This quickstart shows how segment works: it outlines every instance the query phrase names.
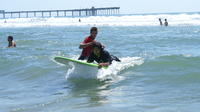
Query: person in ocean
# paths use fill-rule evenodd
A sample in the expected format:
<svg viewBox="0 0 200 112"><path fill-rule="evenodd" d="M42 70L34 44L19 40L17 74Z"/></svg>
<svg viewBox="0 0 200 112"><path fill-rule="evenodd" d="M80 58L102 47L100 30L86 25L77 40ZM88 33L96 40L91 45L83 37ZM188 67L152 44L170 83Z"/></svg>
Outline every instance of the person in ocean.
<svg viewBox="0 0 200 112"><path fill-rule="evenodd" d="M8 48L16 47L16 44L13 40L13 36L8 36L7 40L8 42Z"/></svg>
<svg viewBox="0 0 200 112"><path fill-rule="evenodd" d="M168 23L166 18L164 24L166 26L168 26Z"/></svg>
<svg viewBox="0 0 200 112"><path fill-rule="evenodd" d="M120 62L121 62L121 60L115 56L111 55L110 54L108 51L104 50L104 49L103 45L99 42L94 42L92 45L92 51L90 55L87 60L88 64L89 63L96 61L98 64L100 69L102 66L107 66L111 65L113 60Z"/></svg>
<svg viewBox="0 0 200 112"><path fill-rule="evenodd" d="M162 23L162 22L161 18L159 18L160 26L164 25Z"/></svg>
<svg viewBox="0 0 200 112"><path fill-rule="evenodd" d="M92 45L94 41L95 43L95 39L97 35L98 31L97 27L92 27L90 30L90 36L86 37L83 42L80 43L79 48L82 49L82 52L79 58L77 59L80 60L86 60L89 56L91 52L92 48Z"/></svg>

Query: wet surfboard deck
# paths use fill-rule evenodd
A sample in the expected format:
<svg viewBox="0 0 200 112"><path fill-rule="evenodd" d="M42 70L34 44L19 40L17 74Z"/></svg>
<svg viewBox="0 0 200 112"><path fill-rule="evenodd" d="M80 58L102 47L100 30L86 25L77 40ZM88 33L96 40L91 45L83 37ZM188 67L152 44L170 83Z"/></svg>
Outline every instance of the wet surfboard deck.
<svg viewBox="0 0 200 112"><path fill-rule="evenodd" d="M70 58L60 56L56 56L54 59L58 62L66 65L67 64L70 62L81 64L87 66L93 67L97 67L98 69L98 65L93 63L89 63L82 61ZM107 67L102 67L105 68L109 68Z"/></svg>

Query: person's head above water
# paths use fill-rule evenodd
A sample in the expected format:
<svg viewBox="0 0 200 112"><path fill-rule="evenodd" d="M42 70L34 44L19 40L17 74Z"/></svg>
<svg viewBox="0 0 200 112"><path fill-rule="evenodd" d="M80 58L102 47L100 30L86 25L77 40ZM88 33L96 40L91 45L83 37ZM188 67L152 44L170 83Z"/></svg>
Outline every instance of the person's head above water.
<svg viewBox="0 0 200 112"><path fill-rule="evenodd" d="M98 33L98 31L97 27L92 27L90 30L90 37L94 39L95 39Z"/></svg>
<svg viewBox="0 0 200 112"><path fill-rule="evenodd" d="M9 41L13 41L13 36L8 36L7 40Z"/></svg>
<svg viewBox="0 0 200 112"><path fill-rule="evenodd" d="M16 47L16 44L13 40L13 36L8 36L7 40L8 42L8 48L12 47Z"/></svg>

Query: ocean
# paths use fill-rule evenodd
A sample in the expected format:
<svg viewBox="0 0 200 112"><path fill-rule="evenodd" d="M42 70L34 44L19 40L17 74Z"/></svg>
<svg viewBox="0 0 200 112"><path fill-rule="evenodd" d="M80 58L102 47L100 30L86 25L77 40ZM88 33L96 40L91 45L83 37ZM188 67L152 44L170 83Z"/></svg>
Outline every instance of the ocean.
<svg viewBox="0 0 200 112"><path fill-rule="evenodd" d="M78 21L80 17L57 18L25 18L1 19L0 22L0 112L94 112L164 112L199 112L200 108L200 52L200 13L170 13L168 14L147 14L107 16L81 17L81 22ZM93 79L87 78L76 78L72 79L68 78L70 67L58 64L54 59L55 56L63 56L76 59L80 55L81 51L78 47L85 37L89 35L89 29L94 26L98 27L99 31L96 40L105 44L105 49L122 60L120 63L115 62L107 69L103 71L99 70L98 78ZM7 36L13 35L17 48L7 48ZM159 18L168 20L169 26L167 27L159 25L158 17ZM82 73L85 73L83 68Z"/></svg>

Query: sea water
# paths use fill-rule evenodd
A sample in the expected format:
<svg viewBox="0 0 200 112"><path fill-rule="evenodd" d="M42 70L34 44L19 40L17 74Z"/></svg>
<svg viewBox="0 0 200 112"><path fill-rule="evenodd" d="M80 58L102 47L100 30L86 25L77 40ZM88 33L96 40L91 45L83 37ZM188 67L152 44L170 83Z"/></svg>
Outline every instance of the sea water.
<svg viewBox="0 0 200 112"><path fill-rule="evenodd" d="M176 14L159 14L110 16L82 17L80 22L78 22L79 17L69 18L31 18L11 19L1 20L0 21L0 112L94 112L134 112L199 112L200 108L200 52L200 15L197 13L180 13ZM77 58L82 51L78 47L85 37L89 35L89 29L93 26L97 26L99 31L96 40L105 44L105 49L122 60L122 63L114 62L107 70L99 69L97 78L88 79L80 78L69 79L68 76L70 72L70 66L65 66L55 63L54 56L65 56L71 58ZM17 44L17 48L6 48L7 44L7 36L13 35L14 40ZM169 23L169 27L159 26L158 18L164 19L167 18Z"/></svg>

